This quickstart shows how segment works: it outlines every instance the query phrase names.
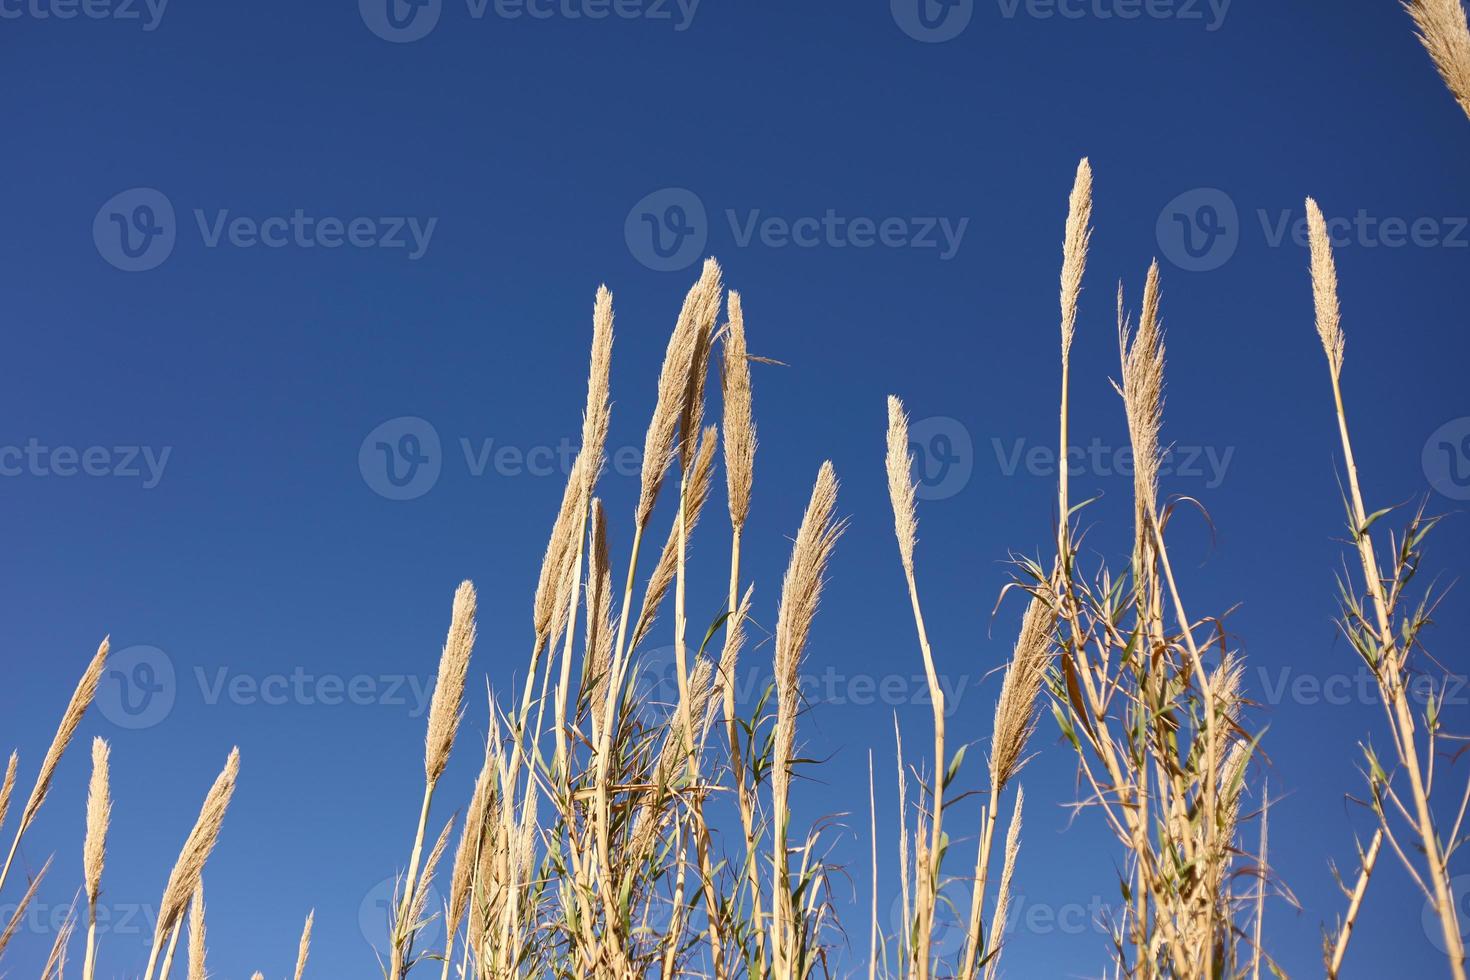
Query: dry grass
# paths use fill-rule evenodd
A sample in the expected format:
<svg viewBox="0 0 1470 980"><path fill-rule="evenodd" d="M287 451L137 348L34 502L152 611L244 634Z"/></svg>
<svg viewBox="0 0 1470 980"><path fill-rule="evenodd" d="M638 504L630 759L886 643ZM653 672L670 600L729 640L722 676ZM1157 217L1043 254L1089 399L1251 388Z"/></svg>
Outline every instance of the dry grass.
<svg viewBox="0 0 1470 980"><path fill-rule="evenodd" d="M528 667L522 691L491 692L477 778L452 816L437 795L458 739L476 631L477 593L468 581L455 592L426 726L423 791L381 964L388 980L439 973L441 979L694 977L803 979L837 973L829 823L794 827L802 765L802 664L816 653L817 611L844 524L833 465L822 462L792 545L769 644L770 693L753 706L737 697L736 672L759 625L740 555L755 488L754 386L742 303L712 259L683 300L658 373L637 504L624 528L596 496L611 425L612 293L596 290L581 447L555 511L533 597ZM1077 762L1078 810L1095 813L1114 839L1125 906L1110 928L1111 974L1147 978L1256 978L1275 965L1260 945L1269 894L1288 894L1266 867L1265 797L1241 659L1219 617L1190 616L1165 538L1174 503L1160 495L1166 365L1158 263L1148 267L1136 327L1118 289L1119 394L1134 456L1132 549L1117 568L1083 572L1065 465L1057 483L1056 554L1017 560L1013 589L1026 597L994 707L984 775L967 789L964 748L949 750L940 656L931 646L918 587L919 514L907 415L898 397L888 398L885 468L898 555L931 704L932 747L912 763L897 742L899 927L886 935L879 920L877 801L869 761L873 875L868 978L993 980L999 973L1021 850L1024 770L1044 700ZM1338 975L1380 848L1387 844L1440 913L1452 976L1465 976L1447 864L1464 828L1437 823L1430 805L1430 768L1442 724L1431 709L1420 728L1404 697L1409 657L1432 604L1409 612L1400 605L1431 521L1418 514L1379 566L1350 445L1340 384L1345 354L1336 273L1320 209L1308 200L1313 294L1338 415L1353 544L1363 567L1362 585L1344 588L1344 630L1382 685L1396 760L1391 777L1369 749L1364 762L1377 826L1328 949L1328 976ZM238 780L238 750L212 786L165 885L145 980L168 976L187 912L189 980L207 978L202 878ZM1081 160L1069 198L1062 254L1059 459L1067 458L1072 344L1085 325L1083 292L1092 227L1093 171ZM723 454L730 525L729 578L714 621L689 627L689 607L710 608L689 568L692 545ZM95 975L97 912L112 806L107 742L93 741L81 883L89 918L83 980ZM66 708L19 818L0 887L94 695L108 651L104 640ZM678 686L669 705L639 700L645 643L672 644ZM722 432L705 424L708 374L718 340ZM939 911L948 906L964 917L963 942L946 948L935 942ZM46 974L61 976L77 919L69 915L54 938ZM3 953L51 864L31 878L0 938ZM293 977L302 980L312 943L313 911L298 940ZM0 791L1 826L17 781L18 756L12 753ZM969 836L952 832L972 793L983 798ZM618 592L612 543L624 532L631 539ZM645 534L663 535L652 569L638 565ZM1245 842L1261 791L1258 854ZM447 901L431 908L431 883L447 873ZM656 505L677 461L678 499ZM425 947L430 923L444 927L445 943ZM956 879L960 839L976 842Z"/></svg>
<svg viewBox="0 0 1470 980"><path fill-rule="evenodd" d="M1431 57L1440 75L1466 115L1470 118L1470 28L1467 24L1466 11L1460 0L1406 0L1404 5L1412 17L1417 29L1417 36Z"/></svg>

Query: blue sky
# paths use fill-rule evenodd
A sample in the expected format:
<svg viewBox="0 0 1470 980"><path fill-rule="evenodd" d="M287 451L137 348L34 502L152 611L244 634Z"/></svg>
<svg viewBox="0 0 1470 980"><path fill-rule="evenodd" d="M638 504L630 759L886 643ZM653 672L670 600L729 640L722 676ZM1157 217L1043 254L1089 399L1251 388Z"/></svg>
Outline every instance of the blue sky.
<svg viewBox="0 0 1470 980"><path fill-rule="evenodd" d="M1352 868L1358 740L1384 741L1380 713L1331 623L1342 532L1335 425L1297 228L1307 193L1337 218L1347 350L1345 383L1370 510L1427 495L1432 511L1458 511L1470 493L1470 405L1465 394L1470 131L1394 3L964 0L950 9L908 3L434 0L417 12L375 4L0 1L5 150L0 159L0 296L6 359L0 395L0 647L7 665L0 710L27 787L73 683L104 633L120 659L82 733L112 740L115 802L100 976L140 972L166 871L230 745L242 748L241 785L208 872L211 966L224 979L287 972L305 911L318 910L311 976L374 976L369 921L377 887L407 860L421 783L422 708L457 581L472 577L482 596L475 680L508 687L528 647L530 594L580 410L592 295L602 281L616 294L613 449L640 447L667 332L701 255L715 254L744 298L752 351L787 363L755 372L761 443L746 560L761 624L771 627L788 543L820 461L833 459L850 521L807 657L815 708L804 721L805 754L825 760L797 785L799 819L849 812L835 855L851 872L836 892L861 964L866 931L868 750L879 760L880 837L894 834L893 716L919 747L928 712L883 482L884 396L902 394L928 447L918 572L939 667L953 691L952 741L984 737L1020 606L996 603L1013 553L1044 553L1054 519L1057 275L1066 196L1079 156L1094 163L1097 225L1074 358L1074 438L1090 452L1073 481L1074 500L1101 492L1088 542L1118 559L1130 527L1123 416L1107 380L1117 373L1112 294L1120 277L1134 306L1150 259L1160 258L1170 363L1165 437L1178 447L1164 490L1200 498L1215 526L1186 514L1170 530L1190 606L1231 615L1270 759L1272 863L1303 907L1270 906L1267 945L1292 975L1318 970L1320 926L1342 910L1328 861ZM1036 739L1017 889L1022 922L1004 957L1012 977L1098 976L1108 960L1092 911L1115 900L1118 853L1090 812L1070 821L1075 761L1048 721ZM50 947L50 920L79 883L86 751L73 749L21 854L24 871L57 854L51 878L5 962L27 976ZM1350 958L1358 977L1439 973L1442 961L1402 867L1382 863ZM707 621L723 603L726 529L716 510L696 538L690 618ZM1453 596L1430 643L1448 672L1464 675L1467 617ZM625 550L636 482L614 459L604 483L616 552ZM1458 515L1434 534L1427 568L1452 585L1470 536ZM397 487L372 448L382 440L423 460ZM446 801L467 792L478 761L462 750L447 773ZM1453 681L1447 725L1465 731L1470 688ZM1467 775L1462 764L1441 770L1442 807L1451 810ZM879 864L885 910L896 894L892 847ZM974 806L949 818L955 837L975 822ZM464 731L485 730L479 702Z"/></svg>

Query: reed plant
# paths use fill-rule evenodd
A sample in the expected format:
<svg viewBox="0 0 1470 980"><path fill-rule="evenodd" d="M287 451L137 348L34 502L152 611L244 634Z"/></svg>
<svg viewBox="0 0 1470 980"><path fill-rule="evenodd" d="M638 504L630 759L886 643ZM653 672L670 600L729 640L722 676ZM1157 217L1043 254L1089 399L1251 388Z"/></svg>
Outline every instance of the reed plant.
<svg viewBox="0 0 1470 980"><path fill-rule="evenodd" d="M694 977L795 980L840 974L839 948L852 942L836 920L835 815L803 824L803 669L820 645L819 605L846 527L833 464L820 461L804 511L782 516L792 541L766 645L744 564L757 454L753 376L744 300L709 259L681 303L657 374L636 503L622 521L598 493L612 418L613 293L595 291L581 441L550 525L533 593L524 677L491 676L482 732L465 733L466 694L477 634L478 594L468 580L455 589L427 717L419 805L403 809L404 851L379 964L387 980ZM1123 903L1106 922L1114 976L1192 980L1252 977L1279 969L1262 944L1268 899L1291 894L1270 870L1261 742L1225 617L1190 610L1166 533L1186 501L1162 487L1165 354L1160 269L1147 267L1136 317L1116 290L1117 391L1135 462L1128 550L1111 564L1083 550L1089 502L1073 502L1068 470L1073 341L1096 318L1083 315L1093 211L1093 172L1084 158L1076 170L1061 237L1057 518L1044 557L1013 557L1014 578L1001 595L1016 635L1002 668L979 776L965 769L968 746L954 744L942 673L959 653L934 648L922 603L918 499L908 413L897 395L887 399L885 474L901 573L930 704L926 745L911 757L896 737L897 799L897 882L880 883L877 780L870 751L868 978L990 980L1002 974L1027 796L1020 782L1048 710L1079 774L1074 810L1094 814L1113 840ZM1344 461L1350 542L1362 575L1342 578L1343 630L1382 687L1391 757L1363 748L1375 830L1327 948L1327 976L1338 976L1381 848L1394 852L1437 912L1453 977L1464 977L1464 953L1448 878L1466 807L1446 833L1431 800L1443 723L1437 698L1416 718L1405 696L1408 670L1434 601L1405 602L1432 519L1416 512L1380 566L1372 529L1387 512L1365 510L1340 388L1344 351L1334 266L1320 210L1308 201L1317 325L1328 360ZM143 980L170 977L177 954L190 980L208 977L203 872L219 840L241 769L236 749L213 784L165 882ZM56 932L43 977L62 977L74 934L87 916L81 977L99 976L98 910L113 809L109 743L93 740L78 903ZM85 669L24 803L0 877L2 889L94 696L109 653L105 639ZM709 601L690 564L722 459L729 526L728 574ZM669 703L645 697L654 645L672 650ZM769 684L748 704L735 680L754 654L767 648ZM51 865L31 876L0 936L1 955ZM10 810L21 762L11 754L0 790L0 828ZM294 980L308 976L314 910L296 942ZM445 778L456 748L479 763L472 785ZM898 928L885 931L877 912L884 884L903 908ZM960 943L937 942L946 912L961 924ZM961 803L981 798L973 821Z"/></svg>

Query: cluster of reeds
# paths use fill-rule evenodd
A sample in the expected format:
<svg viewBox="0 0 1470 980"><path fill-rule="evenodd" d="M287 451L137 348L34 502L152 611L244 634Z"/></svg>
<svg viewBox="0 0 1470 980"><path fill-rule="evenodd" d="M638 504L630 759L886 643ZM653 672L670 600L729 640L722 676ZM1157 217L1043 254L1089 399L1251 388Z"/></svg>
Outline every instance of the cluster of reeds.
<svg viewBox="0 0 1470 980"><path fill-rule="evenodd" d="M187 913L189 921L188 980L204 980L206 975L202 871L218 840L239 772L239 749L235 749L215 781L165 883L143 980L168 977ZM87 786L82 885L58 928L40 978L61 980L65 973L74 933L80 922L77 904L85 895L86 937L79 971L84 980L97 976L98 910L112 809L110 781L111 746L103 739L94 737L91 750L91 775ZM25 835L49 795L59 765L96 694L106 666L110 645L105 638L87 667L65 709L20 816L5 863L0 869L0 892L9 877ZM53 861L49 857L30 879L0 935L0 955L14 937ZM0 790L0 828L4 827L16 782L20 756L12 752ZM305 965L312 919L309 914L297 965L298 980Z"/></svg>
<svg viewBox="0 0 1470 980"><path fill-rule="evenodd" d="M1381 757L1371 741L1362 746L1369 807L1378 823L1367 849L1359 848L1359 872L1347 892L1348 908L1334 932L1325 938L1324 953L1328 977L1338 976L1369 880L1385 840L1399 858L1437 917L1451 974L1460 980L1466 976L1464 940L1447 864L1460 844L1470 790L1468 781L1449 835L1442 834L1430 804L1439 759L1447 737L1440 712L1444 702L1444 686L1431 689L1418 719L1408 697L1412 654L1423 651L1421 636L1439 599L1432 589L1416 603L1408 601L1409 589L1420 567L1425 539L1438 521L1419 506L1401 532L1388 534L1388 563L1380 564L1373 528L1395 507L1369 511L1365 505L1347 419L1341 381L1345 355L1336 269L1325 219L1316 201L1306 200L1316 325L1327 359L1346 480L1343 496L1349 545L1357 560L1347 562L1339 578L1342 632L1372 674L1382 696L1392 756Z"/></svg>
<svg viewBox="0 0 1470 980"><path fill-rule="evenodd" d="M441 784L462 729L478 602L471 582L456 589L427 721L421 805L395 895L381 967L388 980L438 973L442 980L566 977L802 978L831 974L835 936L825 825L795 827L792 780L799 772L800 673L832 555L845 526L836 511L838 481L823 462L794 536L772 635L771 684L755 705L741 705L734 682L752 623L753 588L742 577L741 550L752 499L756 438L743 306L711 259L685 298L663 357L632 520L620 528L597 493L611 420L612 293L597 290L580 448L554 516L533 597L527 671L517 690L491 690L477 778L446 817ZM945 690L926 628L916 568L918 517L907 413L898 397L888 399L886 474L900 559L932 709L932 756L911 767L897 744L901 925L890 935L879 928L876 809L870 765L873 883L868 975L921 980L997 976L1019 850L1024 794L1019 782L1045 694L1063 739L1075 753L1083 794L1072 807L1096 811L1118 844L1122 903L1108 922L1117 976L1231 979L1277 969L1260 944L1268 886L1290 899L1266 866L1267 795L1253 765L1259 743L1223 617L1190 615L1168 549L1165 531L1184 498L1160 499L1165 352L1158 264L1148 268L1136 322L1116 295L1120 394L1134 459L1131 552L1122 568L1082 567L1083 504L1070 500L1067 464L1072 351L1092 230L1092 171L1083 159L1068 203L1060 284L1060 411L1055 554L1017 561L1013 589L1026 600L994 709L973 862L947 864L966 751L947 744ZM1408 662L1434 604L1404 605L1432 519L1418 511L1380 566L1371 529L1388 511L1365 511L1339 385L1344 357L1334 267L1321 212L1308 200L1317 327L1327 354L1348 481L1345 502L1363 584L1342 578L1343 630L1381 685L1394 757L1363 747L1370 806L1378 824L1327 950L1327 976L1336 977L1382 845L1396 852L1439 916L1453 976L1464 978L1464 952L1447 872L1467 806L1443 836L1430 807L1442 723L1434 697L1418 721L1407 699ZM187 921L189 980L206 977L203 869L218 839L240 769L236 750L210 790L165 884L143 980L168 977ZM712 495L717 457L725 459L730 572L719 615L689 631L691 538ZM97 975L97 914L112 806L108 743L93 741L80 896L87 902L82 978ZM76 689L25 803L0 878L4 882L101 680L109 648L104 640ZM670 705L642 700L638 675L665 606L677 688ZM51 950L42 980L62 977L79 914L74 905ZM0 939L2 954L51 864L32 877ZM962 941L948 953L935 939L943 909L963 923ZM705 425L708 379L718 369L722 424ZM2 827L18 777L13 753L0 792ZM306 916L294 972L302 980L314 915ZM619 532L629 540L626 562L614 566L610 541ZM1244 821L1261 821L1255 852L1245 843ZM651 535L657 556L640 562Z"/></svg>
<svg viewBox="0 0 1470 980"><path fill-rule="evenodd" d="M533 602L529 670L513 703L490 698L491 727L450 865L446 908L428 908L429 884L447 850L454 820L446 822L424 858L434 795L456 736L474 633L474 592L467 582L458 592L429 717L423 802L406 872L400 880L385 970L393 980L432 960L443 977L496 978L515 976L810 976L824 961L828 902L819 833L796 834L791 823L791 782L796 766L800 667L841 523L835 515L837 480L830 464L822 464L795 538L775 626L772 689L749 716L741 716L733 681L745 639L752 594L741 579L740 548L751 501L756 440L743 310L738 293L725 291L719 266L711 259L683 302L661 367L619 598L609 542L615 524L596 492L610 420L608 375L613 341L612 295L601 288L594 303L591 365L580 447L552 527ZM731 541L728 605L714 621L689 632L687 572L691 538L713 489L719 428L704 424L707 385L717 344ZM670 593L677 696L669 706L638 701L639 653ZM666 485L674 489L672 513L651 571L639 565ZM735 846L722 851L711 829L715 810L739 822ZM449 938L441 949L420 943L427 922L441 915Z"/></svg>

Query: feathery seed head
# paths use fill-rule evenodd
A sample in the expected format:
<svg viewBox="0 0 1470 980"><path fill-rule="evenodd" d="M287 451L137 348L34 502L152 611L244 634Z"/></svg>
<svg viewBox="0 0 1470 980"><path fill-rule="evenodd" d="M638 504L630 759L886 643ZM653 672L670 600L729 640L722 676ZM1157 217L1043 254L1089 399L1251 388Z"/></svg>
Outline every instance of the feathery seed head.
<svg viewBox="0 0 1470 980"><path fill-rule="evenodd" d="M1309 197L1306 201L1310 250L1310 262L1317 330L1327 356L1334 380L1340 376L1343 359L1345 342L1341 328L1336 269L1325 219L1316 201Z"/></svg>
<svg viewBox="0 0 1470 980"><path fill-rule="evenodd" d="M784 805L789 776L787 768L794 749L795 720L799 704L798 678L799 666L825 582L827 566L837 541L845 529L845 522L835 519L834 514L839 483L830 461L822 464L793 546L790 563L784 577L775 635L775 676L778 704L775 751L772 775L778 806Z"/></svg>
<svg viewBox="0 0 1470 980"><path fill-rule="evenodd" d="M451 623L439 666L431 702L426 740L425 765L426 776L430 784L436 783L446 766L459 723L467 673L476 634L476 595L472 582L464 581L458 588L454 598Z"/></svg>
<svg viewBox="0 0 1470 980"><path fill-rule="evenodd" d="M1092 230L1090 226L1092 207L1092 173L1088 159L1083 157L1078 166L1073 188L1070 194L1063 249L1063 262L1060 280L1061 332L1062 351L1064 362L1068 359L1074 334L1078 303Z"/></svg>
<svg viewBox="0 0 1470 980"><path fill-rule="evenodd" d="M888 398L888 419L886 465L889 493L902 562L906 573L912 574L917 527L915 496L916 486L912 476L912 459L908 431L908 419L901 400L891 394Z"/></svg>
<svg viewBox="0 0 1470 980"><path fill-rule="evenodd" d="M1123 381L1119 389L1123 397L1135 464L1135 500L1139 511L1151 513L1157 499L1163 402L1165 351L1162 332L1158 317L1159 303L1159 268L1155 260L1148 272L1137 332L1130 333L1130 327L1122 308L1122 286L1119 287L1119 340Z"/></svg>
<svg viewBox="0 0 1470 980"><path fill-rule="evenodd" d="M757 442L752 410L752 389L741 297L737 291L730 290L727 301L729 320L722 337L722 388L724 443L729 509L732 525L737 528L743 527L748 517L753 483L753 461Z"/></svg>
<svg viewBox="0 0 1470 980"><path fill-rule="evenodd" d="M95 906L99 892L112 804L109 786L109 764L110 750L107 742L97 736L92 742L92 770L86 805L86 833L83 851L84 879L89 905Z"/></svg>
<svg viewBox="0 0 1470 980"><path fill-rule="evenodd" d="M629 649L637 648L652 627L657 611L676 575L678 551L678 522L672 526L654 570L649 578ZM692 535L710 491L715 454L718 443L716 427L710 426L704 432L686 488L685 517L686 556L688 551L687 541Z"/></svg>
<svg viewBox="0 0 1470 980"><path fill-rule="evenodd" d="M691 398L697 394L702 402L703 382L695 383L695 368L701 354L707 360L713 323L718 313L722 284L720 267L712 258L705 262L700 278L688 293L668 345L660 373L656 406L646 435L641 478L640 500L635 515L635 525L639 528L646 526L673 457L676 439L681 431L685 434L685 461L687 467L687 454L692 451L692 433L697 430L701 416Z"/></svg>
<svg viewBox="0 0 1470 980"><path fill-rule="evenodd" d="M206 962L206 944L205 907L202 881L196 883L189 907L189 934L187 980L207 980Z"/></svg>
<svg viewBox="0 0 1470 980"><path fill-rule="evenodd" d="M1052 651L1051 637L1054 624L1054 613L1049 603L1033 597L1027 607L1012 658L1006 669L994 718L990 760L991 779L997 788L1004 788L1020 767L1025 747L1036 727L1037 700L1041 690Z"/></svg>
<svg viewBox="0 0 1470 980"><path fill-rule="evenodd" d="M103 671L110 646L110 639L104 638L78 684L64 713L52 742L42 762L40 771L19 821L19 831L28 827L48 794L58 765L65 750L74 736L87 709L95 696Z"/></svg>
<svg viewBox="0 0 1470 980"><path fill-rule="evenodd" d="M239 770L239 749L233 748L224 767L206 797L195 825L186 839L178 859L171 872L159 906L159 914L155 929L155 945L175 926L199 883L203 868L218 839L224 817L234 792Z"/></svg>
<svg viewBox="0 0 1470 980"><path fill-rule="evenodd" d="M1442 78L1466 115L1470 118L1470 26L1465 9L1460 0L1406 0L1405 6L1413 18L1417 29L1416 35L1432 58Z"/></svg>
<svg viewBox="0 0 1470 980"><path fill-rule="evenodd" d="M13 794L18 766L18 752L13 751L9 759L3 782L0 786L0 827L3 827Z"/></svg>
<svg viewBox="0 0 1470 980"><path fill-rule="evenodd" d="M314 909L308 912L298 946L298 953L294 975L294 980L301 980L309 954L311 937L314 921Z"/></svg>

